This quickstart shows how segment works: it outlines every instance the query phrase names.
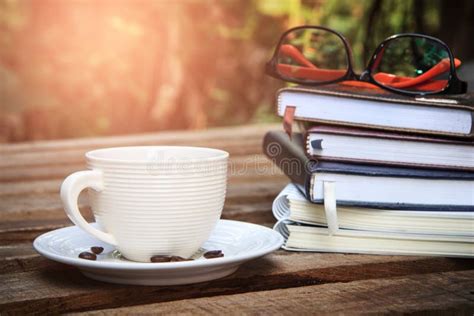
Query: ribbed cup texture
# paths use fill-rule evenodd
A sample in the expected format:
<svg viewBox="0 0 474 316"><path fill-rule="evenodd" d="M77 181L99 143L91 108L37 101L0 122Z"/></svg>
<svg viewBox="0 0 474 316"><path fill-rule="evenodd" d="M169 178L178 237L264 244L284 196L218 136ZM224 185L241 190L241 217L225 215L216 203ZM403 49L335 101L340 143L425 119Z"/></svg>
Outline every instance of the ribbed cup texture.
<svg viewBox="0 0 474 316"><path fill-rule="evenodd" d="M153 255L177 255L187 258L197 251L208 238L221 215L225 199L227 176L227 156L209 161L188 160L148 161L133 163L119 163L88 158L88 168L102 171L104 188L101 192L89 190L90 203L97 221L103 229L114 236L118 243L118 249L128 260L148 262Z"/></svg>

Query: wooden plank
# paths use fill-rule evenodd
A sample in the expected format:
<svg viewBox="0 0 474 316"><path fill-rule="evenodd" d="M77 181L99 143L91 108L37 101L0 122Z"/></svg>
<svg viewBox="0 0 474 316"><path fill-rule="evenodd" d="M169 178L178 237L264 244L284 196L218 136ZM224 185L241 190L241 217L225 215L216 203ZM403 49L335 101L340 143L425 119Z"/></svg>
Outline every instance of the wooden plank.
<svg viewBox="0 0 474 316"><path fill-rule="evenodd" d="M37 237L42 234L52 230L73 225L62 212L59 219L38 220L30 221L21 220L0 225L0 245L10 245L18 243L32 242ZM224 219L237 220L272 227L275 221L270 211L271 209L271 202L265 203L256 203L235 207L224 206L222 217ZM93 221L92 215L82 212L87 221Z"/></svg>
<svg viewBox="0 0 474 316"><path fill-rule="evenodd" d="M18 244L6 246L0 246L0 260L9 259L16 259L21 258L25 256L36 255L36 253L33 248L31 243L27 243L25 244Z"/></svg>
<svg viewBox="0 0 474 316"><path fill-rule="evenodd" d="M473 291L474 287L474 271L469 271L417 275L388 279L381 279L358 281L347 283L328 284L248 293L243 294L218 296L122 308L110 309L88 312L89 315L115 315L146 314L213 315L239 314L244 315L300 315L329 314L382 314L435 313L462 314L471 315L474 311Z"/></svg>
<svg viewBox="0 0 474 316"><path fill-rule="evenodd" d="M58 214L58 219L38 220L19 220L14 222L4 223L0 224L0 245L8 245L25 242L32 242L38 236L51 230L73 225L61 210ZM271 212L271 202L264 202L260 203L254 203L246 205L225 205L222 215L223 219L237 220L268 226L272 226L275 221ZM94 221L90 212L82 212L87 221Z"/></svg>
<svg viewBox="0 0 474 316"><path fill-rule="evenodd" d="M15 168L3 170L0 174L0 182L3 185L8 185L8 182L27 181L43 180L58 179L64 179L68 175L74 172L86 169L85 168L85 164L70 164L72 165L49 166L35 167Z"/></svg>
<svg viewBox="0 0 474 316"><path fill-rule="evenodd" d="M56 192L36 194L8 195L1 197L0 210L0 245L31 241L39 235L50 230L71 225L70 221L66 217L56 188ZM274 198L286 184L288 180L283 176L271 178L258 177L258 182L238 182L230 180L223 214L223 218L246 221L257 223L270 223L274 221L271 215L271 203ZM84 194L82 193L79 204L83 214L89 220L93 220Z"/></svg>
<svg viewBox="0 0 474 316"><path fill-rule="evenodd" d="M54 179L52 180L43 180L19 181L4 183L0 183L0 198L8 196L18 196L48 194L55 193L59 193L60 187L63 179ZM249 181L249 177L240 179L232 178L228 180L229 190L232 185L242 185L240 186L248 185L254 188L266 188L276 183L287 183L289 182L288 178L279 172L271 177L263 177L259 182Z"/></svg>
<svg viewBox="0 0 474 316"><path fill-rule="evenodd" d="M54 219L58 210L62 210L62 203L57 192L53 193L43 194L32 194L21 196L10 196L2 197L2 202L0 205L0 220L5 221L9 221L16 220L20 218L26 220L36 218L48 219L49 218ZM78 205L81 207L87 205L87 197L84 191L80 196ZM47 215L51 212L51 216Z"/></svg>
<svg viewBox="0 0 474 316"><path fill-rule="evenodd" d="M10 168L4 169L0 174L0 182L6 183L11 182L39 180L62 179L73 172L86 169L85 163L81 163L77 164L73 163L71 164L56 165ZM260 176L268 176L281 174L278 168L274 166L272 162L266 158L261 154L252 154L250 155L231 157L229 164L230 177Z"/></svg>
<svg viewBox="0 0 474 316"><path fill-rule="evenodd" d="M68 219L64 217L64 218L52 220L46 220L26 221L22 220L15 222L9 223L9 226L3 227L0 230L0 246L9 245L13 245L19 243L33 242L35 238L42 234L52 230L73 225ZM86 220L91 221L93 219L89 216L85 216Z"/></svg>
<svg viewBox="0 0 474 316"><path fill-rule="evenodd" d="M214 128L204 130L172 131L166 131L155 133L139 134L123 136L83 138L61 140L27 142L11 144L0 144L0 154L29 153L41 151L60 151L83 148L82 149L104 147L110 147L128 145L151 144L155 143L164 144L173 144L179 142L185 142L190 144L195 141L243 139L260 138L269 130L281 128L279 124L263 124L259 125L249 125Z"/></svg>
<svg viewBox="0 0 474 316"><path fill-rule="evenodd" d="M4 196L13 195L39 194L44 193L58 193L63 179L54 179L52 180L44 180L22 181L17 181L5 183L0 183L0 199Z"/></svg>
<svg viewBox="0 0 474 316"><path fill-rule="evenodd" d="M13 273L30 271L43 269L51 266L52 262L48 260L44 260L34 249L31 242L26 244L18 244L6 246L0 246L0 274L7 273Z"/></svg>
<svg viewBox="0 0 474 316"><path fill-rule="evenodd" d="M40 219L30 220L21 220L0 223L0 245L10 245L18 243L31 242L37 237L42 234L52 230L73 225L65 215L62 210L58 212L57 218L44 220ZM221 218L226 219L243 221L272 227L275 221L271 212L271 202L263 202L261 203L254 203L245 205L225 205ZM88 222L93 221L92 213L85 208L81 211Z"/></svg>
<svg viewBox="0 0 474 316"><path fill-rule="evenodd" d="M83 163L85 159L84 156L87 151L97 148L95 147L89 147L91 148L65 150L61 151L44 151L27 153L6 154L0 157L0 170L7 168L18 167L25 167L68 164L74 163L78 164ZM221 140L215 141L210 140L206 141L195 141L191 144L186 142L174 142L173 145L187 145L216 148L228 151L231 157L246 155L257 153L261 153L262 139L258 138L251 138L249 139ZM158 143L149 144L145 143L142 143L139 145L161 145ZM123 146L127 146L130 144L123 144Z"/></svg>
<svg viewBox="0 0 474 316"><path fill-rule="evenodd" d="M59 189L55 192L51 193L16 195L3 196L0 206L0 220L6 222L20 219L24 220L35 219L53 219L57 217L58 212L62 212L63 207L59 195ZM226 195L226 203L229 205L235 205L255 202L272 201L287 183L286 177L269 179L272 181L264 181L248 183L229 183ZM87 196L84 191L79 198L79 207L84 207L88 204L87 200Z"/></svg>
<svg viewBox="0 0 474 316"><path fill-rule="evenodd" d="M20 183L30 183L34 184L26 187L26 189L35 190L40 193L26 194L25 185L20 187L22 194L14 194L13 188L1 197L0 210L0 244L7 244L30 241L45 231L70 225L69 220L65 217L61 203L58 195L59 185L62 180L47 181L24 181ZM251 206L245 206L250 203L271 202L288 180L282 175L263 177L255 171L250 171L254 173L254 180L258 179L258 182L252 181L249 185L248 181L253 179L247 175L242 176L230 177L224 217L262 223L263 219L268 222L270 211L269 203L263 208L259 205ZM91 213L86 206L86 199L81 194L80 205L87 219L92 219ZM0 188L6 187L10 188L10 183L6 184L0 184ZM47 184L47 190L41 191L41 185ZM260 213L256 216L248 213L255 210ZM244 168L246 161L241 161L239 168ZM243 203L243 207L238 207L239 203ZM237 213L247 210L240 215ZM269 213L263 213L262 209ZM253 163L252 159L249 165Z"/></svg>
<svg viewBox="0 0 474 316"><path fill-rule="evenodd" d="M226 278L205 283L183 286L151 287L113 285L86 279L76 269L62 268L59 263L36 271L17 273L8 273L0 275L0 312L5 313L59 313L118 307L202 297L206 297L305 286L311 285L406 276L417 274L436 273L450 271L457 271L473 269L471 260L436 258L418 258L387 256L350 255L338 254L305 254L289 253L280 251L264 258L247 263L234 274Z"/></svg>
<svg viewBox="0 0 474 316"><path fill-rule="evenodd" d="M31 241L39 235L50 230L72 225L63 210L59 195L55 193L19 196L15 195L3 197L0 206L0 245L9 245L14 243ZM286 177L275 178L271 181L264 181L248 183L229 183L227 195L222 218L244 221L261 224L274 222L271 212L271 204L274 198L287 183ZM93 220L92 212L88 206L86 197L84 193L80 195L79 204L82 213L89 222Z"/></svg>

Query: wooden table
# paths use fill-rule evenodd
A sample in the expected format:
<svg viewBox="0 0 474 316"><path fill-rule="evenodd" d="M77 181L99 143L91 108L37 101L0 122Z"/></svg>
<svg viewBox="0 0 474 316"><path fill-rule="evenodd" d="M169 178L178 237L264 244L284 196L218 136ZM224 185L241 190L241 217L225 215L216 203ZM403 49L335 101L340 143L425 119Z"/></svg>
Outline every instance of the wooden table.
<svg viewBox="0 0 474 316"><path fill-rule="evenodd" d="M133 313L242 314L284 314L326 312L358 313L363 312L418 312L427 311L458 312L470 314L474 311L474 261L462 259L318 253L300 253L280 251L246 264L230 277L210 282L183 286L155 287L115 285L90 280L81 275L77 269L45 259L32 249L32 240L44 232L71 224L64 214L57 191L63 178L74 171L85 169L83 154L92 148L129 145L182 144L220 148L230 152L232 163L242 171L230 177L223 218L256 223L270 227L274 222L271 212L272 200L288 181L261 153L261 141L266 130L280 127L266 125L212 129L205 131L169 132L119 137L81 139L0 145L0 314L84 312L99 313ZM83 212L90 221L92 216L82 195L79 201Z"/></svg>

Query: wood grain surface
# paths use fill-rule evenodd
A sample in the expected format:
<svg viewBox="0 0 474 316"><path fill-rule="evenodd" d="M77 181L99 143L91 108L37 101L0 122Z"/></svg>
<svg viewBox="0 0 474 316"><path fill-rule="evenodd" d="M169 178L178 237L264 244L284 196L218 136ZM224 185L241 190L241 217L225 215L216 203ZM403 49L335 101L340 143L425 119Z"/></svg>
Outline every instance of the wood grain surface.
<svg viewBox="0 0 474 316"><path fill-rule="evenodd" d="M58 195L62 179L72 172L85 168L84 153L95 148L132 145L187 145L213 147L230 151L233 171L230 177L223 218L251 222L271 227L274 222L271 212L271 204L274 198L287 183L287 179L262 155L261 141L266 131L280 126L260 125L193 131L166 132L151 134L0 145L0 314L50 314L82 312L104 314L164 313L171 314L284 314L345 313L439 313L472 314L474 310L474 265L472 260L432 257L386 256L320 253L301 253L278 251L263 258L246 263L234 274L223 279L198 284L166 287L113 285L87 279L77 269L45 259L33 250L32 241L39 235L50 230L71 225L64 213ZM92 221L92 214L82 194L78 202L85 217Z"/></svg>

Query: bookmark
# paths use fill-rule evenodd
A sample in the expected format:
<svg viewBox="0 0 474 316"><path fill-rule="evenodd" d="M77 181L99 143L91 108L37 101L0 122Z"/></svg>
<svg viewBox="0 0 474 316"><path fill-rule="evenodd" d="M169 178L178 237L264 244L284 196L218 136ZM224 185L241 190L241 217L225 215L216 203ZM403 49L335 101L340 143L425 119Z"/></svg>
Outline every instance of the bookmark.
<svg viewBox="0 0 474 316"><path fill-rule="evenodd" d="M286 106L283 118L283 126L284 130L288 135L291 140L292 137L292 127L294 119L294 116L296 108L295 106Z"/></svg>
<svg viewBox="0 0 474 316"><path fill-rule="evenodd" d="M324 198L324 206L327 224L328 226L329 235L336 234L339 228L338 226L337 213L336 199L335 192L335 182L323 182Z"/></svg>

